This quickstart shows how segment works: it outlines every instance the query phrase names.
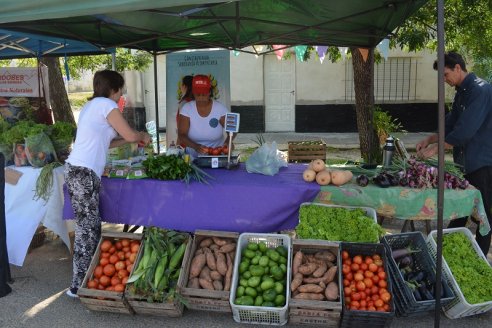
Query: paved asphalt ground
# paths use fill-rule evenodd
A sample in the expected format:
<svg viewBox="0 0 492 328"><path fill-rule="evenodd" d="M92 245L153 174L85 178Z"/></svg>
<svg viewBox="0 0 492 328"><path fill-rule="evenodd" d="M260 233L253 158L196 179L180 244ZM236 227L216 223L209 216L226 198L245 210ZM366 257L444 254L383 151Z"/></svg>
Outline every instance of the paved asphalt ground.
<svg viewBox="0 0 492 328"><path fill-rule="evenodd" d="M220 314L209 312L185 310L183 317L179 318L172 318L137 315L133 316L129 315L90 311L77 299L72 299L64 294L71 280L71 259L69 251L60 239L48 234L48 238L42 246L33 250L28 254L22 267L11 266L11 271L14 281L11 285L13 292L5 297L0 298L0 328L29 327L37 328L60 327L92 328L101 327L133 327L137 328L162 327L205 327L209 328L220 327L254 327L247 324L237 324L233 319L231 314ZM328 146L336 148L358 148L357 134L264 134L267 141L277 141L281 150L287 141L300 140L313 140L320 137L327 142ZM492 310L487 313L461 319L450 320L441 314L440 326L453 328L464 327L484 328L492 326ZM392 320L390 327L406 328L415 327L434 327L434 312L409 318L396 318ZM256 134L238 136L237 144L239 149L255 143L249 140L254 139ZM412 134L402 137L404 144L413 147L425 134ZM397 220L383 222L383 227L395 233L401 229L402 222ZM103 230L121 230L122 225L104 225ZM424 231L422 226L417 225L417 229ZM492 256L489 251L489 261Z"/></svg>

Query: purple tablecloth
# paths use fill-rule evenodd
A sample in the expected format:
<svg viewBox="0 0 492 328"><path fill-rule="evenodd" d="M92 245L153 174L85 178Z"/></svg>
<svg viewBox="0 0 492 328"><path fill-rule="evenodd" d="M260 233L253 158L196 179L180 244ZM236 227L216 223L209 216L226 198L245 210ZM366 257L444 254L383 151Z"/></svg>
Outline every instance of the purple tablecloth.
<svg viewBox="0 0 492 328"><path fill-rule="evenodd" d="M288 168L281 168L279 173L274 176L247 173L243 164L236 170L216 169L209 169L205 171L214 177L209 185L193 182L188 185L180 181L161 181L152 179L132 180L102 178L102 187L100 197L100 208L102 220L106 222L159 227L192 232L199 229L245 232L272 232L293 228L297 225L299 204L313 200L321 189L316 183L303 182L302 173L306 166L299 164L289 164ZM74 218L68 194L65 187L64 219Z"/></svg>

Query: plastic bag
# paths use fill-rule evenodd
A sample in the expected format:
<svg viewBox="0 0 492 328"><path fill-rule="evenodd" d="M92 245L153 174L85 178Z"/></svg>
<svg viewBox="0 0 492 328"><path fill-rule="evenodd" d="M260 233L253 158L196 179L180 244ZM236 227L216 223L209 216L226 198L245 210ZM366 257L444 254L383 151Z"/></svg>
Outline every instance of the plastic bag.
<svg viewBox="0 0 492 328"><path fill-rule="evenodd" d="M25 144L14 144L13 146L14 162L15 166L28 166L29 164L28 160L27 159L26 148Z"/></svg>
<svg viewBox="0 0 492 328"><path fill-rule="evenodd" d="M27 158L30 164L34 167L42 167L47 164L53 162L58 161L54 147L50 139L45 133L41 132L41 133L31 136L25 138L25 150Z"/></svg>
<svg viewBox="0 0 492 328"><path fill-rule="evenodd" d="M265 143L253 152L246 162L246 169L248 173L258 173L273 176L279 172L280 167L287 167L288 165L278 151L276 142L274 141L271 145L266 143Z"/></svg>

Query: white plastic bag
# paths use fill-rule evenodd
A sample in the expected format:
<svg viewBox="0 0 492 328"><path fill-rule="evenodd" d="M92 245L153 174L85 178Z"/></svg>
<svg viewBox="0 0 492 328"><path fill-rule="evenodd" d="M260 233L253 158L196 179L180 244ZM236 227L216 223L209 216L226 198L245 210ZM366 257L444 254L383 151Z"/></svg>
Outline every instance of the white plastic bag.
<svg viewBox="0 0 492 328"><path fill-rule="evenodd" d="M248 173L258 173L273 176L279 172L280 167L286 167L288 166L287 162L283 158L278 151L276 142L275 141L271 144L265 143L253 152L246 162L246 169Z"/></svg>

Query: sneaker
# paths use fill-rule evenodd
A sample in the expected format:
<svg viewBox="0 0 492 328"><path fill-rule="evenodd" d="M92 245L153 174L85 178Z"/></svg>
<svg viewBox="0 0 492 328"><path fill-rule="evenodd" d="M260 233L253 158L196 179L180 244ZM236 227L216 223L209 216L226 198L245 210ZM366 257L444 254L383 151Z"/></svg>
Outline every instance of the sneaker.
<svg viewBox="0 0 492 328"><path fill-rule="evenodd" d="M66 291L66 295L68 295L70 297L74 298L78 298L77 291L79 290L76 288L70 288Z"/></svg>

